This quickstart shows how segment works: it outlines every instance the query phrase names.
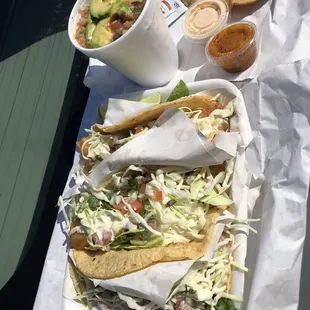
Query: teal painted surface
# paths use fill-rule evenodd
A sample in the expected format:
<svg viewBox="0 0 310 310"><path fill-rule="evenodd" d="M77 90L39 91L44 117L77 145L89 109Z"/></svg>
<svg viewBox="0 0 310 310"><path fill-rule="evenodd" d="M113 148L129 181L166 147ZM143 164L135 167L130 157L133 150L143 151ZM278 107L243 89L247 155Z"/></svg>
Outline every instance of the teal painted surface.
<svg viewBox="0 0 310 310"><path fill-rule="evenodd" d="M0 288L4 285L14 272L20 260L36 206L46 168L48 162L64 99L75 51L68 39L66 31L62 31L42 39L30 45L1 61L0 66L0 212Z"/></svg>

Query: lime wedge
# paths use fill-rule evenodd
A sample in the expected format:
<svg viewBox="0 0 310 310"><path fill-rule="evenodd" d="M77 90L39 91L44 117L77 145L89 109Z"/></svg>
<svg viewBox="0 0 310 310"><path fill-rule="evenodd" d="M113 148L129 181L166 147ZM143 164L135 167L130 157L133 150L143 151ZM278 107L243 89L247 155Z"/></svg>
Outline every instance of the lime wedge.
<svg viewBox="0 0 310 310"><path fill-rule="evenodd" d="M156 93L152 95L141 100L141 102L146 103L160 104L162 101L162 97L160 92L156 92Z"/></svg>
<svg viewBox="0 0 310 310"><path fill-rule="evenodd" d="M107 111L108 106L103 104L100 104L98 107L98 114L99 118L103 121L101 122L104 122L106 113Z"/></svg>
<svg viewBox="0 0 310 310"><path fill-rule="evenodd" d="M167 102L176 100L183 97L188 96L189 96L189 91L187 86L183 80L180 80L179 82L173 90L168 98Z"/></svg>

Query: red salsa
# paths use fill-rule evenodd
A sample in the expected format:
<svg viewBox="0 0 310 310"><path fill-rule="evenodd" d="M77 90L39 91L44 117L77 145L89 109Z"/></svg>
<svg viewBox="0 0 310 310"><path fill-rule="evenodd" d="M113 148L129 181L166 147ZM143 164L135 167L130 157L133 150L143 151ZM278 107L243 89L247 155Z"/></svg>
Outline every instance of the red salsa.
<svg viewBox="0 0 310 310"><path fill-rule="evenodd" d="M240 22L228 26L222 30L212 38L208 45L208 53L224 70L231 72L238 72L243 71L250 67L254 62L257 55L257 51L255 39L255 29L253 25L247 22Z"/></svg>

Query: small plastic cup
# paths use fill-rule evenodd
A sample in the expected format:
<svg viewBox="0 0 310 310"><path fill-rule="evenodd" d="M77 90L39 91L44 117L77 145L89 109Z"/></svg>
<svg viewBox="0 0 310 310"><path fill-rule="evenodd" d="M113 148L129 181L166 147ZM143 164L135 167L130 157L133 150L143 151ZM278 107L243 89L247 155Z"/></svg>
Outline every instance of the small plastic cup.
<svg viewBox="0 0 310 310"><path fill-rule="evenodd" d="M80 9L83 9L89 5L90 0L77 0L69 18L68 29L69 37L73 46L87 56L99 60L118 71L137 83L148 88L153 88L162 86L166 84L173 78L177 71L178 67L178 52L160 9L158 1L154 0L146 0L144 8L139 17L132 27L121 37L107 45L102 47L90 49L82 47L77 41L75 37L77 24L81 18Z"/></svg>
<svg viewBox="0 0 310 310"><path fill-rule="evenodd" d="M212 37L207 44L205 50L207 56L210 62L217 64L227 71L234 73L244 71L253 65L257 56L257 48L256 44L257 30L256 26L251 22L245 21L243 22L239 22L228 25ZM241 33L238 37L238 30ZM240 44L238 46L238 39ZM225 42L227 46L225 48Z"/></svg>
<svg viewBox="0 0 310 310"><path fill-rule="evenodd" d="M210 37L217 33L221 29L226 26L229 21L230 17L230 10L228 4L226 0L200 0L195 2L189 7L184 16L182 22L182 30L185 37L190 41L194 43L206 43Z"/></svg>

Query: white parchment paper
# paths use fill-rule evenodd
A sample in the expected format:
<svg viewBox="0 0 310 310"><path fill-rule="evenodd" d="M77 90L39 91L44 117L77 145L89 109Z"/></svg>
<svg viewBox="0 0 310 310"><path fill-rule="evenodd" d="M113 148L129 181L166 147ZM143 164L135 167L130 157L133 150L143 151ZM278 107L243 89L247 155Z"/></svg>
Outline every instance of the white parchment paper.
<svg viewBox="0 0 310 310"><path fill-rule="evenodd" d="M191 168L202 166L215 165L232 158L236 156L237 148L238 145L242 148L246 147L252 138L251 131L242 95L231 83L221 80L201 82L197 90L199 95L210 95L214 96L220 93L224 101L225 106L228 102L232 101L236 112L231 121L231 132L219 134L212 143L203 135L198 130L184 112L177 109L169 109L165 111L150 130L134 139L115 152L106 160L99 164L95 170L89 175L89 180L95 187L99 187L113 173L132 164L165 165L176 165ZM140 102L124 100L111 100L108 107L106 125L110 125L121 121L137 112L148 108L147 104L140 107ZM165 98L171 90L171 89L160 90ZM135 93L136 98L140 98L141 93Z"/></svg>
<svg viewBox="0 0 310 310"><path fill-rule="evenodd" d="M255 310L267 309L282 310L308 309L309 303L310 270L309 265L310 247L303 249L306 232L307 199L309 186L310 164L310 128L309 124L310 114L309 102L310 94L310 60L305 60L287 65L282 65L263 73L256 82L250 84L242 90L254 135L254 139L245 153L246 163L254 175L250 180L233 180L240 182L246 182L248 186L248 206L254 218L262 218L262 222L252 225L259 230L259 235L249 234L246 264L251 270L245 277L245 302L242 309ZM66 298L62 299L63 282L66 268L67 254L66 238L61 229L63 218L59 213L48 251L34 307L35 310L50 310L61 309L63 302L72 305ZM91 96L87 107L88 111L84 118L80 135L82 138L82 130L91 124L89 117L95 110L93 122L95 118L97 105L100 101L98 97ZM288 2L279 8L284 10L277 17L290 14L284 9L290 5L299 5L301 1ZM112 91L116 93L122 89L118 83ZM301 7L300 15L307 16L308 12ZM304 251L305 261L301 272L301 262ZM195 86L200 83L192 85L196 92L202 91ZM302 282L300 300L299 296L300 280ZM68 307L64 309L76 309Z"/></svg>
<svg viewBox="0 0 310 310"><path fill-rule="evenodd" d="M250 181L249 204L253 217L263 219L259 225L255 225L259 230L259 238L250 234L248 245L248 255L246 263L252 274L246 275L245 290L245 297L248 303L244 305L244 309L255 310L267 309L282 310L309 309L309 296L299 305L299 289L301 274L308 278L305 290L309 287L309 272L308 263L306 259L304 269L301 273L301 267L304 241L306 233L307 200L309 188L310 164L310 108L309 104L310 92L310 61L306 60L284 66L280 66L262 74L257 81L252 82L242 90L247 103L250 120L254 135L254 139L246 152L246 156L249 168L255 176ZM251 203L258 197L252 211Z"/></svg>
<svg viewBox="0 0 310 310"><path fill-rule="evenodd" d="M238 133L236 132L219 134L215 139L214 143L210 142L195 126L183 111L173 108L168 108L160 117L151 129L132 140L116 151L98 165L89 176L89 180L97 187L104 183L112 174L132 164L139 165L166 165L181 166L192 169L198 167L219 164L236 156L238 137Z"/></svg>
<svg viewBox="0 0 310 310"><path fill-rule="evenodd" d="M108 280L92 280L95 286L100 286L109 290L131 295L147 299L162 307L164 307L166 301L175 283L184 276L195 261L194 259L185 261L161 263L132 274L121 277ZM236 217L227 211L225 212L218 221L215 226L212 240L209 249L199 261L207 261L211 259L217 244L222 234L224 227L224 225L229 223ZM64 296L63 310L73 310L73 307L81 307L80 304L74 301L76 293L67 268L66 269L63 294Z"/></svg>
<svg viewBox="0 0 310 310"><path fill-rule="evenodd" d="M179 67L179 71L169 85L174 85L181 79L187 82L197 81L214 78L221 78L233 81L241 81L248 79L257 78L262 71L271 69L281 64L286 64L310 57L310 49L305 47L306 42L309 42L310 36L310 2L307 0L296 0L292 1L282 0L259 0L256 4L241 7L239 6L234 7L232 11L231 22L243 20L249 20L256 24L258 31L257 41L259 49L258 57L255 64L250 68L244 72L237 74L228 73L217 66L209 63L206 57L203 44L198 44L192 43L183 37L181 26L181 19L177 20L170 28L170 31L178 48L180 60ZM94 88L106 96L132 91L137 89L137 85L124 77L119 73L96 60L90 58L89 67L84 82L87 87Z"/></svg>
<svg viewBox="0 0 310 310"><path fill-rule="evenodd" d="M166 301L175 283L185 275L195 260L188 260L185 261L161 263L135 273L122 277L109 280L100 281L96 281L93 283L108 289L126 294L131 294L135 296L147 299L162 307L164 307ZM218 223L215 228L213 237L209 249L200 260L203 261L207 261L211 259L219 239L223 231L224 227L223 223ZM226 218L230 221L235 217L228 213L223 219Z"/></svg>

